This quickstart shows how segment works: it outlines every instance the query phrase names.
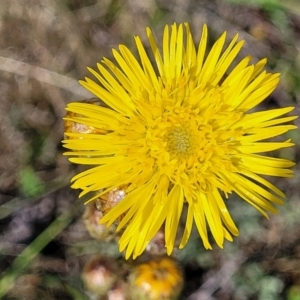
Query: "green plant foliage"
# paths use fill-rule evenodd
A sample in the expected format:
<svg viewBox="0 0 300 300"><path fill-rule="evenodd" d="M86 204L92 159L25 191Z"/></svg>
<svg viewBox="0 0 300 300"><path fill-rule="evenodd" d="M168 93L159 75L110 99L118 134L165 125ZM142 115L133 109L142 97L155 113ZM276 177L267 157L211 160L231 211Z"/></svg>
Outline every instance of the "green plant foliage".
<svg viewBox="0 0 300 300"><path fill-rule="evenodd" d="M300 286L296 285L289 288L287 296L287 300L300 300Z"/></svg>
<svg viewBox="0 0 300 300"><path fill-rule="evenodd" d="M23 196L28 197L32 197L42 193L45 187L44 184L39 178L31 167L27 167L23 169L22 169L19 174L20 178L20 190Z"/></svg>

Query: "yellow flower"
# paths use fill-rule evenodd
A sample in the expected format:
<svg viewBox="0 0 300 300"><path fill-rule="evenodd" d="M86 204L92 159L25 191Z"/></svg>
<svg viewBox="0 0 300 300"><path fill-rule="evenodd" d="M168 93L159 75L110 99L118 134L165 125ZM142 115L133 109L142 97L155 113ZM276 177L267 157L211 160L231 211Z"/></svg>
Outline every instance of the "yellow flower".
<svg viewBox="0 0 300 300"><path fill-rule="evenodd" d="M258 154L292 146L291 141L267 141L297 127L287 124L297 117L281 116L293 111L292 107L253 112L253 109L275 89L279 81L279 74L267 73L264 69L266 59L250 65L251 57L246 57L236 64L231 65L244 44L236 35L225 49L226 31L218 39L207 54L208 28L204 25L198 49L194 44L189 25L185 24L165 26L161 52L151 30L146 29L155 64L152 63L139 37L135 38L139 59L135 58L131 51L123 45L112 52L117 64L105 58L97 66L99 71L89 70L101 84L88 78L80 83L107 104L102 106L84 103L70 103L66 108L70 115L65 120L95 128L90 132L66 132L65 147L72 150L64 154L71 156L70 161L79 164L91 165L95 167L74 176L72 187L82 189L81 196L91 192L97 193L91 201L120 186L126 186L126 196L100 220L109 226L119 219L117 230L124 230L119 242L121 251L126 250L126 258L139 256L161 227L165 229L165 242L168 254L172 253L177 231L184 205L187 209L184 231L179 247L184 247L188 241L194 222L206 249L212 249L208 236L208 229L219 247L223 247L224 239L232 241L232 235L238 235L238 230L229 214L221 194L228 198L228 194L234 192L257 209L267 217L267 211L277 213L276 209L271 203L281 204L284 194L261 175L291 177L293 161Z"/></svg>
<svg viewBox="0 0 300 300"><path fill-rule="evenodd" d="M165 257L156 257L134 267L129 276L129 289L130 299L135 300L166 300L177 299L182 289L184 280L181 268L175 260Z"/></svg>

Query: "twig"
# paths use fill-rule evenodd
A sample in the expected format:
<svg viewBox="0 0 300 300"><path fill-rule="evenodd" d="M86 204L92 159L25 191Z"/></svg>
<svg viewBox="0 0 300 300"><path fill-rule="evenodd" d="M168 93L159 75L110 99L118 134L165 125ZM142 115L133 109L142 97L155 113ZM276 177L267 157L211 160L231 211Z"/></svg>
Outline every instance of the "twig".
<svg viewBox="0 0 300 300"><path fill-rule="evenodd" d="M81 97L86 98L91 98L92 94L90 93L78 84L77 80L74 79L43 68L38 67L19 61L9 58L0 56L0 70L28 77L33 78L38 81L46 83L68 91Z"/></svg>

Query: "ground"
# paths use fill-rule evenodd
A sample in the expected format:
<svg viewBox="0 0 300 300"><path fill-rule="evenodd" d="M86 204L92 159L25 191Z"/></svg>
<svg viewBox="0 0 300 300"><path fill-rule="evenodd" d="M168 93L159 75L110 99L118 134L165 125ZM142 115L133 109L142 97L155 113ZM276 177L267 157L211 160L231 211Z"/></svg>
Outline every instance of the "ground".
<svg viewBox="0 0 300 300"><path fill-rule="evenodd" d="M0 213L0 299L89 299L80 277L82 268L86 260L96 252L116 259L127 271L132 263L124 261L115 244L95 242L86 231L81 217L84 210L83 200L77 200L78 192L70 189L69 179L81 169L73 165L62 155L63 121L65 105L71 101L93 97L77 83L88 74L87 66L95 67L103 56L111 58L111 48L116 48L122 43L134 50L133 35L140 35L146 41L145 27L149 26L159 35L165 24L188 21L198 40L203 23L208 23L212 42L226 29L230 38L237 32L246 43L241 55L251 55L255 61L267 56L269 70L281 73L281 83L271 97L261 105L261 109L289 106L296 106L294 114L299 116L300 85L300 4L296 1L257 0L205 1L190 0L186 1L91 0L85 1L31 0L24 2L16 0L2 0L0 6ZM175 256L185 272L185 285L180 299L231 299L235 300L252 299L271 300L282 299L295 300L300 299L300 242L299 159L300 141L299 130L285 135L296 143L294 148L280 151L279 156L296 161L294 178L273 180L287 195L286 204L279 208L279 214L267 220L236 196L231 196L228 204L240 231L240 236L222 250L205 251L196 234L184 250L176 252ZM122 271L122 276L126 277L126 271Z"/></svg>

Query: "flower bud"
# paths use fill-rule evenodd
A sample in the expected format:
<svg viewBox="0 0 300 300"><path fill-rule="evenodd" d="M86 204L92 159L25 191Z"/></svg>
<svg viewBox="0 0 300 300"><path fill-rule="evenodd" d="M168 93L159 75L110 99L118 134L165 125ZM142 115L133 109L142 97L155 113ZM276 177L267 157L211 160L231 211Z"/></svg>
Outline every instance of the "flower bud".
<svg viewBox="0 0 300 300"><path fill-rule="evenodd" d="M181 268L175 260L168 257L158 257L135 267L129 277L129 287L130 299L135 300L173 300L178 298L183 286L183 276Z"/></svg>
<svg viewBox="0 0 300 300"><path fill-rule="evenodd" d="M65 116L64 119L65 135L65 139L71 138L66 134L71 133L79 133L88 134L90 133L105 134L108 132L107 131L84 124L80 122L81 115L73 112L68 111ZM101 104L98 99L93 98L95 99L88 99L80 101L82 103L89 103L95 105L101 105ZM74 121L74 117L76 119L77 117L78 121L78 122Z"/></svg>
<svg viewBox="0 0 300 300"><path fill-rule="evenodd" d="M116 281L117 279L117 266L115 261L107 257L100 256L96 256L86 263L82 272L82 279L87 289L91 292L97 295L106 295Z"/></svg>
<svg viewBox="0 0 300 300"><path fill-rule="evenodd" d="M83 215L83 220L86 228L89 233L94 239L99 240L111 241L116 235L116 225L112 224L109 228L104 224L100 224L100 221L103 216L103 214L97 207L96 201L91 203L87 205L86 206L85 211Z"/></svg>
<svg viewBox="0 0 300 300"><path fill-rule="evenodd" d="M146 248L146 250L149 254L154 255L165 255L167 251L165 250L167 250L165 246L165 234L163 229L160 229L156 234L149 242Z"/></svg>
<svg viewBox="0 0 300 300"><path fill-rule="evenodd" d="M126 283L120 280L118 281L117 281L115 285L108 291L106 298L108 300L124 300L128 299L127 294L127 287Z"/></svg>
<svg viewBox="0 0 300 300"><path fill-rule="evenodd" d="M108 212L126 196L126 191L127 185L123 185L113 189L102 195L96 200L97 206L98 208L103 214L104 215Z"/></svg>

